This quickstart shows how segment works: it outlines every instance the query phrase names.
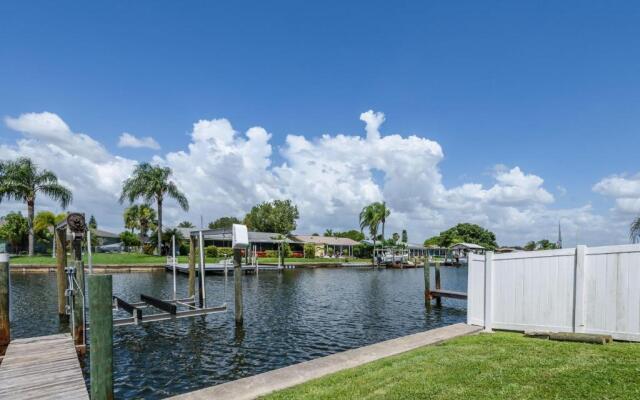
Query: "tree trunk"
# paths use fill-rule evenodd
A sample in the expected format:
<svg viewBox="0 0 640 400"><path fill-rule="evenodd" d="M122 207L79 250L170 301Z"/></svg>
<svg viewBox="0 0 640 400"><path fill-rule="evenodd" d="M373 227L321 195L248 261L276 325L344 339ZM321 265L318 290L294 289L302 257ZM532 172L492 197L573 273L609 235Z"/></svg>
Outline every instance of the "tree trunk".
<svg viewBox="0 0 640 400"><path fill-rule="evenodd" d="M34 200L27 200L28 212L28 252L29 256L34 256L34 230L33 226L34 220Z"/></svg>
<svg viewBox="0 0 640 400"><path fill-rule="evenodd" d="M385 221L383 218L382 223L382 239L383 243L385 239L384 235L385 229Z"/></svg>
<svg viewBox="0 0 640 400"><path fill-rule="evenodd" d="M161 248L162 250L162 203L163 201L161 197L158 197L157 204L158 225L157 232L157 237L158 241L157 246L158 255L162 255Z"/></svg>
<svg viewBox="0 0 640 400"><path fill-rule="evenodd" d="M375 237L374 235L373 244L373 250L372 252L373 256L372 258L374 267L376 264L376 256L375 252L376 248L376 242Z"/></svg>

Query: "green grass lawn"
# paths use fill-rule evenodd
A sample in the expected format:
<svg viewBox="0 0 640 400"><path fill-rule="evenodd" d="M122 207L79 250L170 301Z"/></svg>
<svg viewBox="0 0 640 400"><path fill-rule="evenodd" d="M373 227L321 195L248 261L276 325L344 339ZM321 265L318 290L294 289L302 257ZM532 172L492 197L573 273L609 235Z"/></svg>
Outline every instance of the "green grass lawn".
<svg viewBox="0 0 640 400"><path fill-rule="evenodd" d="M263 397L269 400L296 399L640 399L640 344L620 343L601 345L549 341L525 338L518 333L495 333L462 337L438 345L428 346L400 355L384 359L322 378Z"/></svg>
<svg viewBox="0 0 640 400"><path fill-rule="evenodd" d="M167 257L161 257L135 253L95 253L92 258L94 264L110 265L119 264L125 265L146 264L164 264ZM10 259L11 264L18 265L55 265L55 259L50 256L36 256L32 257L26 256L15 256ZM286 258L285 264L293 263L302 264L342 263L345 260L318 258L319 259ZM259 263L277 263L277 258L260 258ZM181 256L177 258L180 263L188 263L187 256ZM218 262L221 258L206 257L206 262ZM369 260L349 260L352 261L371 261ZM68 259L72 259L69 254Z"/></svg>

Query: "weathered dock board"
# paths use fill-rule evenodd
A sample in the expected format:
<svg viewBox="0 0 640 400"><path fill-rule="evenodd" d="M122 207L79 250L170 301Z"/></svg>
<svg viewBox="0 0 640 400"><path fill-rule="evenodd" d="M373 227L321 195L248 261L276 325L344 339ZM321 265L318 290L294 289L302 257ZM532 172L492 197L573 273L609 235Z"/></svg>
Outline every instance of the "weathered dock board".
<svg viewBox="0 0 640 400"><path fill-rule="evenodd" d="M16 400L31 399L90 399L87 390L72 338L69 334L55 334L57 335L12 340L0 365L0 399L12 399Z"/></svg>

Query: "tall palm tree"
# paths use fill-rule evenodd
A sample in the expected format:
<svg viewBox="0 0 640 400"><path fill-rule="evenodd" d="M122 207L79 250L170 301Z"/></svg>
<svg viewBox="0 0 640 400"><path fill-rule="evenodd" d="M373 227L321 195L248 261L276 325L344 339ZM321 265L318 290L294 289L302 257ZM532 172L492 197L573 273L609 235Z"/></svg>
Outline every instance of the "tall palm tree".
<svg viewBox="0 0 640 400"><path fill-rule="evenodd" d="M640 237L640 217L637 217L632 223L630 227L630 238L632 242L632 243L636 243L639 241Z"/></svg>
<svg viewBox="0 0 640 400"><path fill-rule="evenodd" d="M153 166L148 163L142 163L137 166L133 172L132 176L124 181L122 192L119 200L122 204L126 198L132 204L136 199L141 198L148 202L156 200L158 221L157 238L158 242L157 249L159 255L161 253L162 233L162 208L165 197L173 198L184 211L188 211L189 207L188 201L186 197L178 188L174 182L169 180L172 170L168 167Z"/></svg>
<svg viewBox="0 0 640 400"><path fill-rule="evenodd" d="M45 169L40 169L28 158L18 158L18 160L1 162L0 189L0 200L5 197L11 200L21 201L27 203L27 217L29 225L28 244L29 255L33 257L34 251L34 223L35 203L37 195L41 193L58 202L64 210L72 202L72 194L70 190L64 186L58 183L58 177L52 172Z"/></svg>

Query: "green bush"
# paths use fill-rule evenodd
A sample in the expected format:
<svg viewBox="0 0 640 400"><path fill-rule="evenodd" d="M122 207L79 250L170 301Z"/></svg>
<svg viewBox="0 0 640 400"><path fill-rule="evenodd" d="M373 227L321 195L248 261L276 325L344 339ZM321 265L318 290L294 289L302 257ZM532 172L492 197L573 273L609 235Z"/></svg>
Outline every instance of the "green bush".
<svg viewBox="0 0 640 400"><path fill-rule="evenodd" d="M186 243L180 243L179 246L179 250L178 250L180 255L188 255L189 253L189 245Z"/></svg>
<svg viewBox="0 0 640 400"><path fill-rule="evenodd" d="M265 253L267 258L276 258L278 257L278 253L277 250L266 250Z"/></svg>
<svg viewBox="0 0 640 400"><path fill-rule="evenodd" d="M315 245L311 244L305 244L304 247L304 257L308 259L312 259L315 258L315 249L316 249Z"/></svg>
<svg viewBox="0 0 640 400"><path fill-rule="evenodd" d="M233 254L233 249L230 247L218 247L218 257L223 257L221 256L226 255L227 257L231 257Z"/></svg>
<svg viewBox="0 0 640 400"><path fill-rule="evenodd" d="M144 254L149 255L154 255L156 248L153 244L147 243L148 244L144 244L142 249Z"/></svg>
<svg viewBox="0 0 640 400"><path fill-rule="evenodd" d="M129 231L125 231L119 234L119 236L124 246L129 247L139 246L140 245L140 241L137 235Z"/></svg>
<svg viewBox="0 0 640 400"><path fill-rule="evenodd" d="M216 245L211 245L209 246L205 246L205 253L206 257L218 257L219 251L218 247L214 246Z"/></svg>

